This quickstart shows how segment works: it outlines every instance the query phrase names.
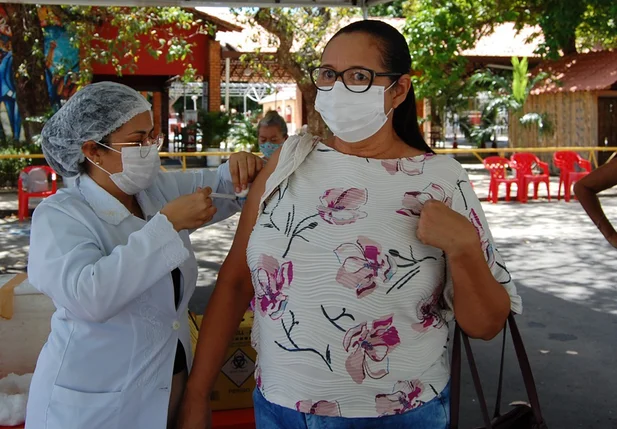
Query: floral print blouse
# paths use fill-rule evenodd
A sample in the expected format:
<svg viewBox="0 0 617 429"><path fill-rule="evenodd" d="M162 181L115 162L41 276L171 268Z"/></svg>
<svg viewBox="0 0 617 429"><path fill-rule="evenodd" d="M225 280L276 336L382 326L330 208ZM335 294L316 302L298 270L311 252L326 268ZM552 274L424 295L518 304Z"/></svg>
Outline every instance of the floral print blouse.
<svg viewBox="0 0 617 429"><path fill-rule="evenodd" d="M513 312L522 311L521 300L501 257L496 249L480 204L461 165L449 157L432 155L390 160L368 159L339 153L307 135L288 139L281 152L277 169L268 180L259 215L248 245L247 256L255 290L253 344L259 355L256 376L258 387L268 401L306 413L328 416L359 417L376 417L403 413L421 406L437 396L449 382L448 321L452 320L453 286L444 254L441 250L422 244L416 236L417 223L424 203L431 199L440 200L469 219L479 234L487 261L495 277L509 291Z"/></svg>

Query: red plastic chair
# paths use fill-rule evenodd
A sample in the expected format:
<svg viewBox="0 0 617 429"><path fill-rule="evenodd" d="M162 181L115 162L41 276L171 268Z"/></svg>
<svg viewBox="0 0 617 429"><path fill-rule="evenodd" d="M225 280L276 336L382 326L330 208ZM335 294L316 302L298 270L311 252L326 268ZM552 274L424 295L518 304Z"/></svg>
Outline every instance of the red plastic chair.
<svg viewBox="0 0 617 429"><path fill-rule="evenodd" d="M507 170L510 165L510 161L505 158L497 156L492 156L484 159L483 162L485 168L489 171L491 176L489 186L488 200L494 203L498 203L498 189L503 182L506 186L506 201L510 201L511 186L519 181L515 178L507 178Z"/></svg>
<svg viewBox="0 0 617 429"><path fill-rule="evenodd" d="M549 166L547 163L540 161L538 157L530 153L516 153L511 156L511 160L510 167L516 170L516 177L518 180L518 200L524 203L528 202L528 187L531 182L534 186L534 199L538 199L538 189L540 183L545 183L547 188L548 200L551 201L550 192L550 183ZM534 167L541 169L543 174L534 173Z"/></svg>
<svg viewBox="0 0 617 429"><path fill-rule="evenodd" d="M19 221L22 221L29 217L29 198L45 198L56 193L57 191L57 174L50 166L29 166L21 171L18 181L18 213ZM48 177L51 176L51 182L48 178L48 183L51 183L51 188L45 191L35 192L28 192L28 189L24 187L22 180L22 175L29 175L32 171L38 169L45 171Z"/></svg>
<svg viewBox="0 0 617 429"><path fill-rule="evenodd" d="M558 201L561 197L561 191L563 185L565 202L569 202L571 198L571 192L573 184L584 177L591 172L592 167L590 162L579 156L576 152L568 151L555 152L553 159L555 166L560 169L560 174L558 194Z"/></svg>

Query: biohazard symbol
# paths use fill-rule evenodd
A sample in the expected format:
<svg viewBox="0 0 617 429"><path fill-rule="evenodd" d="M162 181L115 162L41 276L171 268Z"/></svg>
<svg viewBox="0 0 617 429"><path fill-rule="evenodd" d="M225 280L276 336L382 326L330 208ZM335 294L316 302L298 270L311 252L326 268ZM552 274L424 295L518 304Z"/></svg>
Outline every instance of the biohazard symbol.
<svg viewBox="0 0 617 429"><path fill-rule="evenodd" d="M246 365L247 363L246 358L244 354L236 354L233 358L231 363L234 369L243 369Z"/></svg>

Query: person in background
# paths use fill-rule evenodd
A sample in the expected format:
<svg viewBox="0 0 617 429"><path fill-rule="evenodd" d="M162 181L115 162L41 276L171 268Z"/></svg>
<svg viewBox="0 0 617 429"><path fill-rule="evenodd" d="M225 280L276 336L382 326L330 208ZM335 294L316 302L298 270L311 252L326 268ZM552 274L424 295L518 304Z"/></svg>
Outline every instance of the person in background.
<svg viewBox="0 0 617 429"><path fill-rule="evenodd" d="M433 154L419 132L411 76L411 58L405 37L393 27L380 21L362 20L341 29L325 46L320 65L310 73L317 90L315 106L334 136L323 141L310 135L291 137L269 161L251 187L230 252L221 269L200 330L195 361L186 390L179 421L180 429L202 429L207 426L211 392L229 345L250 301L254 298L253 344L258 353L254 406L257 429L369 428L394 429L448 429L450 368L447 348L450 322L454 318L470 337L490 340L502 330L510 311L521 312L522 304L513 281L494 242L480 202L470 184L467 173L455 159Z"/></svg>
<svg viewBox="0 0 617 429"><path fill-rule="evenodd" d="M87 86L75 94L45 125L42 132L42 148L49 165L63 177L77 177L75 186L45 199L35 210L32 221L28 273L30 283L52 299L57 309L51 320L51 333L39 356L28 399L26 429L163 429L172 427L192 361L187 314L187 306L197 283L197 264L188 235L197 228L225 219L241 209L240 201L211 198L211 191L228 194L248 186L261 168L261 159L245 152L235 154L215 172L204 169L161 173L158 150L164 139L164 135L154 135L151 106L141 94L126 86L110 82L102 82Z"/></svg>
<svg viewBox="0 0 617 429"><path fill-rule="evenodd" d="M269 160L272 156L288 138L288 132L287 125L283 117L275 111L268 111L258 124L258 142L260 151L263 155L265 161Z"/></svg>
<svg viewBox="0 0 617 429"><path fill-rule="evenodd" d="M574 186L574 191L581 204L591 219L607 241L614 247L617 248L617 232L604 212L597 194L610 188L617 186L617 157L610 162L595 170L577 182Z"/></svg>

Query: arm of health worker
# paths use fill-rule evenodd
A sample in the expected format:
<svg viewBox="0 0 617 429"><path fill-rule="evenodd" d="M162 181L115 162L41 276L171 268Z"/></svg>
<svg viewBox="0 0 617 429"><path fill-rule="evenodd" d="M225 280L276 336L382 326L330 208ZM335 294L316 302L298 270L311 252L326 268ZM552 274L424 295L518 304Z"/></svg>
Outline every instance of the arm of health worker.
<svg viewBox="0 0 617 429"><path fill-rule="evenodd" d="M62 307L79 319L91 322L102 323L120 312L124 307L181 264L189 257L189 253L178 233L165 215L158 213L139 230L130 234L127 244L116 246L108 256L103 251L96 232L97 225L89 222L87 211L71 205L67 207L59 202L50 203L44 200L33 214L28 269L29 281L38 289L50 297L58 307Z"/></svg>
<svg viewBox="0 0 617 429"><path fill-rule="evenodd" d="M259 157L247 152L239 152L231 155L228 162L219 166L216 172L206 169L202 169L184 172L176 172L164 173L169 177L173 177L177 184L180 195L193 193L199 188L210 187L214 193L225 194L232 194L248 188L264 165ZM218 211L208 224L212 224L225 219L242 209L245 200L235 200L216 198L212 202Z"/></svg>

